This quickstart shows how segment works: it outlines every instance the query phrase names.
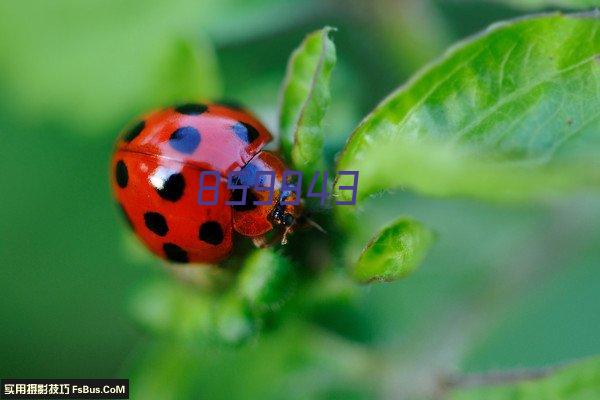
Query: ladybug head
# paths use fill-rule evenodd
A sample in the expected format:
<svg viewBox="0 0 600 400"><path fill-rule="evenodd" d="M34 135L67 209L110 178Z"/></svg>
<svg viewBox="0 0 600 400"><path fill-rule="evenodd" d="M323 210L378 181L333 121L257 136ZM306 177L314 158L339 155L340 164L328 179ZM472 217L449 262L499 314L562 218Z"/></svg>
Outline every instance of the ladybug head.
<svg viewBox="0 0 600 400"><path fill-rule="evenodd" d="M283 191L279 200L274 206L270 214L270 218L273 224L283 230L282 240L282 244L287 244L287 236L295 231L299 226L304 225L305 218L303 213L303 209L300 203L296 205L289 204L283 205L282 202L287 200L291 202L294 196L292 192Z"/></svg>

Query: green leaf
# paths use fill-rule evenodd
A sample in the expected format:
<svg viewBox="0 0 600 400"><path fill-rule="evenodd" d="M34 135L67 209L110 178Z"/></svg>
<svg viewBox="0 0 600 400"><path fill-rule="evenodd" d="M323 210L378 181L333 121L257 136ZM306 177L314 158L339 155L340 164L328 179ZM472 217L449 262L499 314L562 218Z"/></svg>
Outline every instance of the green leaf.
<svg viewBox="0 0 600 400"><path fill-rule="evenodd" d="M373 281L388 282L407 276L422 262L434 238L432 232L415 220L402 217L384 229L370 241L362 252L352 272L353 277L357 280L364 283Z"/></svg>
<svg viewBox="0 0 600 400"><path fill-rule="evenodd" d="M527 380L505 384L497 384L489 386L463 389L459 389L450 394L450 399L457 400L485 399L490 400L542 400L546 399L559 400L583 400L600 398L600 356L561 368L547 376L540 379Z"/></svg>
<svg viewBox="0 0 600 400"><path fill-rule="evenodd" d="M465 195L490 199L522 200L562 194L580 189L600 186L600 115L599 111L600 53L600 21L596 14L584 15L550 14L497 24L478 36L455 46L440 60L425 68L406 84L383 101L356 129L339 158L337 170L360 170L358 198L363 199L380 190L404 187L427 194L440 196ZM350 191L339 191L340 198L349 199ZM349 184L352 177L344 177L337 185Z"/></svg>
<svg viewBox="0 0 600 400"><path fill-rule="evenodd" d="M560 7L568 9L582 9L596 7L600 6L600 1L596 0L493 0L496 2L501 2L517 8L536 9L553 6L556 7Z"/></svg>
<svg viewBox="0 0 600 400"><path fill-rule="evenodd" d="M295 50L289 61L286 76L282 86L280 112L280 133L282 150L287 157L292 160L294 166L310 176L323 167L323 137L322 122L330 102L330 91L329 86L331 73L336 61L335 47L328 34L334 29L326 27L308 35L304 40L300 47Z"/></svg>
<svg viewBox="0 0 600 400"><path fill-rule="evenodd" d="M286 258L271 249L255 250L247 259L238 279L238 290L240 295L247 303L253 312L259 315L270 312L279 310L292 294L297 283L295 279L294 272L292 265Z"/></svg>

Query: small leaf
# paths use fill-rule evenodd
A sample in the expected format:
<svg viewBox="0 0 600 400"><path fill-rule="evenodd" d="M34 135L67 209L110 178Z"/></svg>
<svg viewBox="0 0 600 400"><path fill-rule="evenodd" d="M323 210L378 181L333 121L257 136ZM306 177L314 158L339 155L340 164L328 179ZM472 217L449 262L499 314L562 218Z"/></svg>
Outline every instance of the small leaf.
<svg viewBox="0 0 600 400"><path fill-rule="evenodd" d="M289 61L285 79L282 88L280 112L280 133L282 150L288 159L292 160L294 166L309 176L323 167L323 140L322 122L330 102L330 91L329 86L331 73L336 61L335 46L329 37L332 28L327 27L310 34L306 37L300 47L295 50Z"/></svg>
<svg viewBox="0 0 600 400"><path fill-rule="evenodd" d="M247 259L238 279L238 290L241 296L248 304L252 311L259 315L261 315L267 312L279 310L290 297L296 287L296 282L293 269L291 263L284 257L271 249L263 249L254 251Z"/></svg>
<svg viewBox="0 0 600 400"><path fill-rule="evenodd" d="M388 282L404 277L412 272L423 260L434 238L433 234L419 222L406 218L401 218L382 230L379 234L370 241L362 252L352 272L353 277L357 280L364 283L373 281Z"/></svg>
<svg viewBox="0 0 600 400"><path fill-rule="evenodd" d="M360 170L358 198L363 199L380 190L405 187L430 195L448 196L461 195L500 200L516 200L537 199L571 192L583 188L600 187L600 115L598 111L598 83L600 79L600 20L596 14L584 15L551 14L497 24L482 34L454 47L439 61L427 67L405 85L382 102L356 129L339 158L337 170ZM348 200L349 192L339 193L342 200ZM337 184L348 184L351 178L345 177Z"/></svg>
<svg viewBox="0 0 600 400"><path fill-rule="evenodd" d="M600 356L587 360L581 361L559 369L549 375L542 378L521 381L504 384L500 384L462 389L458 389L451 393L449 398L453 400L473 400L478 399L501 400L537 400L550 399L555 400L596 399L600 398Z"/></svg>

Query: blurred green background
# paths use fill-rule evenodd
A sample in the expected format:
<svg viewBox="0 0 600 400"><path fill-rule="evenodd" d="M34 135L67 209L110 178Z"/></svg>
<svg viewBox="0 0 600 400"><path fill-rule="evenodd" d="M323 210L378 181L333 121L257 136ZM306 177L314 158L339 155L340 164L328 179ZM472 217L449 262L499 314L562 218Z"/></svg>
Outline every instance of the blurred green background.
<svg viewBox="0 0 600 400"><path fill-rule="evenodd" d="M259 114L270 127L275 128L278 93L289 55L307 33L326 25L334 26L338 61L333 77L332 106L327 123L327 151L332 158L353 128L381 99L449 45L498 21L532 12L503 2L423 0L345 1L341 0L67 1L0 0L0 135L2 139L0 213L0 377L131 377L139 398L282 398L360 398L409 396L433 385L438 371L483 371L496 368L536 367L600 353L600 199L592 195L532 205L499 205L464 199L429 199L401 191L365 205L372 218L364 221L365 232L372 232L396 214L414 215L438 232L439 239L422 268L402 282L361 288L360 301L316 311L310 326L300 316L239 350L200 345L193 351L167 339L158 339L132 321L131 296L147 282L165 279L159 261L146 254L127 233L114 208L108 185L108 162L114 137L129 120L147 109L195 97L237 99Z"/></svg>

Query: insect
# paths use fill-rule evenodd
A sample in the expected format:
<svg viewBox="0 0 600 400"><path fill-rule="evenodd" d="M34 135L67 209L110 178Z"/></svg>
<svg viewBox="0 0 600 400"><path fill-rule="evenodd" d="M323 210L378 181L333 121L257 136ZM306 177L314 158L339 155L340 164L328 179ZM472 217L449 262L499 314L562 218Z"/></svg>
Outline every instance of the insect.
<svg viewBox="0 0 600 400"><path fill-rule="evenodd" d="M178 263L218 263L228 257L234 245L234 233L249 238L258 246L265 246L280 240L285 243L289 234L306 221L300 201L293 202L298 194L282 189L285 165L278 154L261 149L273 138L265 126L248 112L240 108L218 104L194 104L190 103L151 112L141 117L118 137L111 163L111 177L113 192L124 216L135 233L152 252L159 256ZM258 171L273 171L259 177L258 182L252 182ZM271 190L260 190L270 185ZM211 199L218 199L210 206Z"/></svg>

